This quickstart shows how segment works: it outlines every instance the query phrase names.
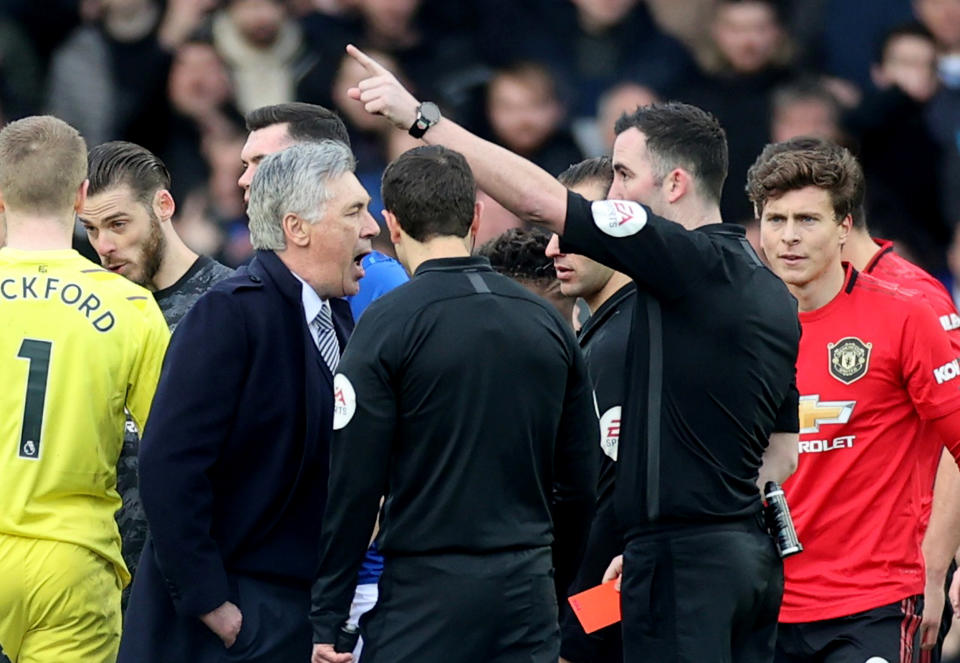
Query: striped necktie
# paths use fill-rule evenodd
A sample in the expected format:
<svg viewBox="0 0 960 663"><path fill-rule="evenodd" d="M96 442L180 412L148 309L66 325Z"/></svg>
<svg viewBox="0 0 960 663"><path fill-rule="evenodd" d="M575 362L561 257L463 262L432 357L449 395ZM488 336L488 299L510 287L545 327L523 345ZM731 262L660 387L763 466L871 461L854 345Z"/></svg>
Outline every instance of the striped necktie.
<svg viewBox="0 0 960 663"><path fill-rule="evenodd" d="M332 374L335 374L338 365L340 349L332 319L332 313L328 302L323 302L319 312L311 324L311 330L318 349Z"/></svg>

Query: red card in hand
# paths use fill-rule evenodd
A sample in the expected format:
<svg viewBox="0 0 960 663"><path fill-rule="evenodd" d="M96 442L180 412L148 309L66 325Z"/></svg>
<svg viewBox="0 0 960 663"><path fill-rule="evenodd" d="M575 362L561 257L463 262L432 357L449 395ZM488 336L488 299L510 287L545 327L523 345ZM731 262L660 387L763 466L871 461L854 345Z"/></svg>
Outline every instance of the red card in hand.
<svg viewBox="0 0 960 663"><path fill-rule="evenodd" d="M586 633L591 633L621 620L620 601L620 592L615 589L616 579L569 597L568 600L574 612Z"/></svg>

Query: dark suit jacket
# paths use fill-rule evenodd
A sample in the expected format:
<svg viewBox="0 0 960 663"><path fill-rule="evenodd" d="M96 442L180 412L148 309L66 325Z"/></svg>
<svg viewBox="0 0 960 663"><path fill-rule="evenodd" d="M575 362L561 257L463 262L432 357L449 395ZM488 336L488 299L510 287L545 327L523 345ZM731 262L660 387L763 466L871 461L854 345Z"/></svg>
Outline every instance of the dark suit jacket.
<svg viewBox="0 0 960 663"><path fill-rule="evenodd" d="M128 607L125 641L155 631L158 611L148 605L170 604L168 629L181 617L199 625L197 618L231 598L230 577L239 574L308 590L317 571L321 519L326 497L333 406L332 377L315 346L304 318L300 283L272 251L259 251L251 264L201 297L179 325L170 345L140 450L140 488L151 532ZM345 300L330 300L335 324L342 347L354 323Z"/></svg>

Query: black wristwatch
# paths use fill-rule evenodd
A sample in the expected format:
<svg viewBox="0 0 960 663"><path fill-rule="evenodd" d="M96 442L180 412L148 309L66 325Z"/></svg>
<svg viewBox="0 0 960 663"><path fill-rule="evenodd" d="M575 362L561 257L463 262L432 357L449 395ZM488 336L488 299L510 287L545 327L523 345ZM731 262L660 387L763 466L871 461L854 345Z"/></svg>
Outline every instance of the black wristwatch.
<svg viewBox="0 0 960 663"><path fill-rule="evenodd" d="M441 120L441 114L439 108L435 103L427 101L422 103L418 106L416 119L407 132L414 138L422 138L428 129Z"/></svg>

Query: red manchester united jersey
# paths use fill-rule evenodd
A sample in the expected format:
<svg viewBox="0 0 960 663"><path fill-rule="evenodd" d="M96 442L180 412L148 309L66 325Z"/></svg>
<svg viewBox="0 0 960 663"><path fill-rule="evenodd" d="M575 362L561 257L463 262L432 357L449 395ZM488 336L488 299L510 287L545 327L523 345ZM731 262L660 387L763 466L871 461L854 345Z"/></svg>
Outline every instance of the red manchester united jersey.
<svg viewBox="0 0 960 663"><path fill-rule="evenodd" d="M844 288L831 302L816 311L800 313L802 333L797 368L800 408L799 467L785 485L804 552L785 561L785 589L780 621L790 623L814 621L846 616L923 592L924 576L919 534L921 485L920 470L926 456L940 451L922 441L923 422L960 410L960 366L935 313L921 297L848 268Z"/></svg>
<svg viewBox="0 0 960 663"><path fill-rule="evenodd" d="M895 253L893 243L886 240L874 240L880 249L866 266L864 272L881 280L909 289L915 290L921 294L937 315L941 325L948 334L954 347L954 357L960 357L960 317L950 295L941 283L930 274ZM924 455L920 470L922 479L930 489L925 491L922 496L923 515L921 529L925 530L929 517L932 500L932 490L939 462L939 455L932 453ZM931 430L923 433L923 437L929 444L938 449L942 448L943 442L935 432Z"/></svg>

